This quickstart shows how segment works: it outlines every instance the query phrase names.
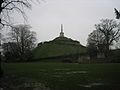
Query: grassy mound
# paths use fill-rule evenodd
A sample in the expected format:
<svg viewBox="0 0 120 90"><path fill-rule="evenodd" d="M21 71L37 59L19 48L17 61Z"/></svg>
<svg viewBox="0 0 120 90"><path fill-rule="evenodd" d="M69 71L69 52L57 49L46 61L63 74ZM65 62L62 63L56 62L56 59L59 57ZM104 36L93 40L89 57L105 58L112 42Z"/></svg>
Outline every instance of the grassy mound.
<svg viewBox="0 0 120 90"><path fill-rule="evenodd" d="M53 40L48 42L40 43L39 43L37 47L33 50L35 60L36 59L50 57L62 56L65 55L63 56L67 55L79 53L85 53L86 51L86 47L82 46L78 41L73 40L69 38L63 37L58 37Z"/></svg>

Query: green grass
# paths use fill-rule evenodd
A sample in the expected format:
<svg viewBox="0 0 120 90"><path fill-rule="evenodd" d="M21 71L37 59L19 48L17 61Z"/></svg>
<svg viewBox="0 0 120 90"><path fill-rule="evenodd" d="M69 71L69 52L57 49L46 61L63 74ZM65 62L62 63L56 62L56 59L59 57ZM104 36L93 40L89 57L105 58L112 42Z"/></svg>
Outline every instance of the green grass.
<svg viewBox="0 0 120 90"><path fill-rule="evenodd" d="M86 52L86 48L81 46L66 45L62 44L57 44L51 43L53 44L49 43L46 43L42 45L37 47L33 52L34 54L34 58L36 59L50 57L59 56L72 54L81 53L85 53Z"/></svg>
<svg viewBox="0 0 120 90"><path fill-rule="evenodd" d="M33 53L34 59L37 59L50 57L61 56L73 54L80 53L86 53L86 47L80 44L79 42L66 37L58 37L54 39L54 40L42 43L39 43L37 47L33 50Z"/></svg>
<svg viewBox="0 0 120 90"><path fill-rule="evenodd" d="M83 64L57 63L48 63L40 62L37 62L33 63L4 63L3 62L2 67L4 70L5 76L7 76L7 78L6 83L11 85L11 83L13 83L12 86L14 87L15 85L22 84L28 82L35 82L45 84L43 85L47 86L53 90L120 90L120 64ZM2 79L4 83L4 81L6 80ZM20 89L18 90L22 90L24 89ZM9 88L9 85L8 86Z"/></svg>

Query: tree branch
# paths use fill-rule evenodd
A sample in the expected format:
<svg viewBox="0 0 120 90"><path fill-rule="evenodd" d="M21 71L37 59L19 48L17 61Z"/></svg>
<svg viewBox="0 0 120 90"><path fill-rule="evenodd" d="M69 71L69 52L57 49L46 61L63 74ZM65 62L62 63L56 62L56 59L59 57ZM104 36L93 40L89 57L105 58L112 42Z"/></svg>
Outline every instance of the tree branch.
<svg viewBox="0 0 120 90"><path fill-rule="evenodd" d="M2 7L2 9L6 8L8 6L13 3L17 3L22 4L28 8L31 8L31 6L27 1L26 3L22 1L18 0L16 1L11 1L6 4L6 5ZM27 0L25 0L25 1L26 1Z"/></svg>

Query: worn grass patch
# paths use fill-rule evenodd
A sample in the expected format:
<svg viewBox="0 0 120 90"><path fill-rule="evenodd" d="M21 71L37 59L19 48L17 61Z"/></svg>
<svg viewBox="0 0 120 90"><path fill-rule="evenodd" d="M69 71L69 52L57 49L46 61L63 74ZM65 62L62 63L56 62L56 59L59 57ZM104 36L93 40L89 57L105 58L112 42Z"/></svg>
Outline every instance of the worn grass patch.
<svg viewBox="0 0 120 90"><path fill-rule="evenodd" d="M4 63L3 62L2 67L4 70L4 76L1 80L0 84L2 88L6 88L7 85L7 89L4 90L11 90L11 89L8 88L12 88L12 90L26 90L34 90L34 88L46 88L43 90L97 90L120 90L120 64L83 64L57 63L49 63L37 62L33 63ZM23 87L26 89L19 89Z"/></svg>

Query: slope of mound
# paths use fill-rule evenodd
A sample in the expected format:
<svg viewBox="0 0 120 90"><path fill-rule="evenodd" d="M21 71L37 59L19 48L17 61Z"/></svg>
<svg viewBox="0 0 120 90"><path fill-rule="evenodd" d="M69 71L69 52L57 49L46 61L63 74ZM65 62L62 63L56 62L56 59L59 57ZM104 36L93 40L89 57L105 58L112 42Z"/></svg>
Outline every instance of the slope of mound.
<svg viewBox="0 0 120 90"><path fill-rule="evenodd" d="M39 45L34 49L33 53L34 51L34 58L37 59L42 58L53 57L67 55L81 53L85 53L86 52L86 48L83 46L77 41L75 41L69 38L63 37L58 37L53 40L48 42L46 42L37 44Z"/></svg>
<svg viewBox="0 0 120 90"><path fill-rule="evenodd" d="M79 41L73 40L71 38L63 37L59 37L55 38L52 42L60 44L60 43L65 44L76 45L80 45Z"/></svg>

